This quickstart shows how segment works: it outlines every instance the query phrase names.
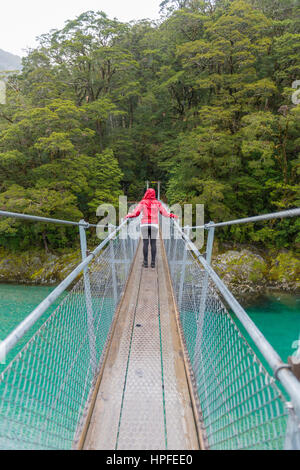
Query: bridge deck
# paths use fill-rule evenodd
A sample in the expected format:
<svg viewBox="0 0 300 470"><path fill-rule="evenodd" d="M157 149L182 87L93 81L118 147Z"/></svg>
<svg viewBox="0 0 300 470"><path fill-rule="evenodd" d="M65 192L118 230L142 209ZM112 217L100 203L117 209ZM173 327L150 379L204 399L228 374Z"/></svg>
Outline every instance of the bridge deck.
<svg viewBox="0 0 300 470"><path fill-rule="evenodd" d="M142 268L142 248L140 244L120 308L114 334L111 343L90 421L83 445L84 449L152 450L177 449L199 449L199 445L181 346L176 323L175 310L171 293L166 263L162 252L161 241L158 239L158 256L156 269Z"/></svg>

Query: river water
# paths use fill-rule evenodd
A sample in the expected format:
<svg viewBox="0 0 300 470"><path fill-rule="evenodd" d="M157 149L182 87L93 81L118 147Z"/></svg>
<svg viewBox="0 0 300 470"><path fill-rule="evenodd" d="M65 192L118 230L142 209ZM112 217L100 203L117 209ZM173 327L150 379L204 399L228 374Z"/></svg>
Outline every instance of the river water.
<svg viewBox="0 0 300 470"><path fill-rule="evenodd" d="M300 338L300 296L295 296L284 294L274 294L274 295L266 297L250 307L246 309L249 315L255 323L284 361L296 351L296 346L297 342ZM0 284L0 342L54 289L54 287L36 286L28 286L8 284ZM55 303L38 322L12 352L7 359L9 361L24 345L32 335L35 330L40 327L50 313L60 303L61 299L58 299ZM0 371L5 368L0 364Z"/></svg>
<svg viewBox="0 0 300 470"><path fill-rule="evenodd" d="M23 321L46 296L48 296L55 287L17 285L9 284L0 284L0 341L6 338L9 333ZM58 306L61 301L60 297L49 309L26 334L23 339L19 341L14 349L9 354L4 364L3 358L0 362L0 372L4 370L6 366L24 346L32 336L35 331L43 324L51 312Z"/></svg>
<svg viewBox="0 0 300 470"><path fill-rule="evenodd" d="M252 306L246 309L248 314L270 343L278 353L284 362L287 362L288 357L295 353L300 345L300 296L293 296L289 294L277 293L266 297Z"/></svg>
<svg viewBox="0 0 300 470"><path fill-rule="evenodd" d="M300 297L288 295L278 294L266 297L246 310L252 319L284 361L295 352L298 340L300 336ZM34 286L27 286L7 284L0 284L0 342L54 289L54 287ZM50 314L61 301L60 297L51 308L42 317L37 323L25 336L10 353L2 365L0 361L0 373L4 370L17 353L21 350L29 340L37 329L40 328ZM251 341L245 335L252 347L253 345ZM11 445L9 439L7 445ZM13 434L16 431L13 427Z"/></svg>

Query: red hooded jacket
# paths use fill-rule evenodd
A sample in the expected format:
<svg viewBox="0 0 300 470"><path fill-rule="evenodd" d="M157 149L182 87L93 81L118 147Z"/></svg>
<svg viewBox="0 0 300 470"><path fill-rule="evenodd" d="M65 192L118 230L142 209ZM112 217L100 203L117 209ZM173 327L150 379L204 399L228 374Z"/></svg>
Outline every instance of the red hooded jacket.
<svg viewBox="0 0 300 470"><path fill-rule="evenodd" d="M163 207L160 201L156 199L155 189L148 189L145 194L144 197L133 212L128 214L125 218L133 218L138 216L142 213L141 225L146 224L152 224L158 225L158 214L160 213L166 217L173 218L178 217L173 214L168 213Z"/></svg>

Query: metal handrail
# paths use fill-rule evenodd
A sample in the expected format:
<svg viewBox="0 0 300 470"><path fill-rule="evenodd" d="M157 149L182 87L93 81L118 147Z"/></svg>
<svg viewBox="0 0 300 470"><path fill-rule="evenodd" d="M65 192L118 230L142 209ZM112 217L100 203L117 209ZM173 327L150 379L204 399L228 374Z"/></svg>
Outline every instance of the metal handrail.
<svg viewBox="0 0 300 470"><path fill-rule="evenodd" d="M45 223L53 223L63 225L80 226L84 226L85 228L94 227L106 227L105 225L93 224L91 224L87 222L81 222L83 221L78 222L58 219L53 218L49 218L38 216L31 215L27 214L17 213L6 211L0 211L0 216L15 218L18 218L30 221L33 221Z"/></svg>
<svg viewBox="0 0 300 470"><path fill-rule="evenodd" d="M250 223L267 220L280 218L284 218L298 216L300 215L300 208L297 208L273 213L239 219L228 221L217 223L212 222L208 224L206 224L199 226L193 226L188 228L193 229L208 229L212 227L217 228L215 227L220 227L238 224L246 223ZM186 228L188 227L183 227Z"/></svg>
<svg viewBox="0 0 300 470"><path fill-rule="evenodd" d="M0 344L0 358L5 356L35 323L41 316L53 303L70 285L76 278L88 265L93 259L103 248L121 229L122 227L126 225L128 219L125 219L115 230L110 233L108 237L99 244L97 248L86 257L61 283L37 306ZM85 225L82 222L81 225Z"/></svg>

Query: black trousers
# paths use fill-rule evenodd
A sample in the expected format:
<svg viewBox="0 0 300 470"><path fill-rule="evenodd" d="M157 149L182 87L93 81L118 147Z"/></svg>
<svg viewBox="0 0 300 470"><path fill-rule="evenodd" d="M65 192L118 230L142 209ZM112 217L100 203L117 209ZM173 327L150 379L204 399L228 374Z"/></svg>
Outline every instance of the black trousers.
<svg viewBox="0 0 300 470"><path fill-rule="evenodd" d="M155 264L156 254L156 241L158 233L158 228L154 226L142 226L141 228L141 232L143 240L143 250L144 262L148 264L148 254L149 242L151 246L151 262Z"/></svg>

